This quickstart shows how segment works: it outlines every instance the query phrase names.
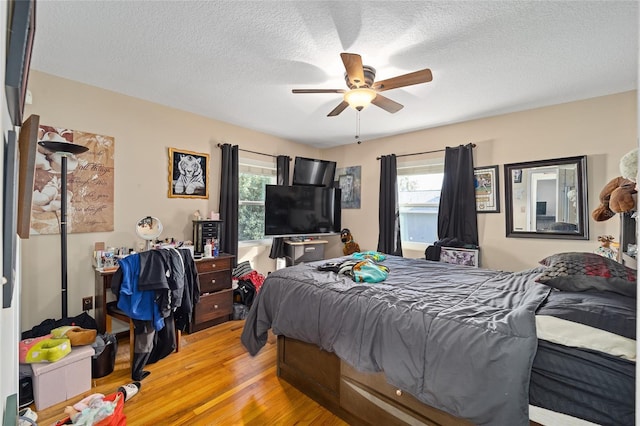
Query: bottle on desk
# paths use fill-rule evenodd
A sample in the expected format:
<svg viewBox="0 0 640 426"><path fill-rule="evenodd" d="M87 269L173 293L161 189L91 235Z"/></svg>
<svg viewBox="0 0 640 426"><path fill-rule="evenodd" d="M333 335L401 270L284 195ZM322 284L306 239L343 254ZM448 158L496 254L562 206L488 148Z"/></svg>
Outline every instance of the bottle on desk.
<svg viewBox="0 0 640 426"><path fill-rule="evenodd" d="M213 244L213 257L218 257L219 253L219 244L218 239L214 239Z"/></svg>
<svg viewBox="0 0 640 426"><path fill-rule="evenodd" d="M205 245L204 246L204 257L212 257L213 255L213 246L211 240L207 240Z"/></svg>

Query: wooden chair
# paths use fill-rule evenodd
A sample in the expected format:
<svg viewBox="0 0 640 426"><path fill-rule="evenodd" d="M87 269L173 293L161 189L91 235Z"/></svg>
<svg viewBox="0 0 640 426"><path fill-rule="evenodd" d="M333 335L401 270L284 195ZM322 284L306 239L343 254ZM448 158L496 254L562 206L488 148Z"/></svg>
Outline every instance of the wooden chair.
<svg viewBox="0 0 640 426"><path fill-rule="evenodd" d="M129 335L130 357L130 365L133 366L135 343L134 323L130 317L123 311L117 308L117 302L108 302L105 317L105 327L107 333L112 333L112 317L129 324ZM181 331L176 328L176 341L175 343L176 347L175 352L179 352L181 336Z"/></svg>

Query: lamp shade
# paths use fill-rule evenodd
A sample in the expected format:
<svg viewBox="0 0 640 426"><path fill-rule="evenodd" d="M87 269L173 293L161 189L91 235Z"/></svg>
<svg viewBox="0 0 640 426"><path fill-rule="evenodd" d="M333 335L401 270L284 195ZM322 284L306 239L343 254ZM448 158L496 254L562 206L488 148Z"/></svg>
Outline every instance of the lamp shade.
<svg viewBox="0 0 640 426"><path fill-rule="evenodd" d="M378 94L374 90L367 88L357 88L349 91L344 94L344 100L353 108L359 111L368 106Z"/></svg>
<svg viewBox="0 0 640 426"><path fill-rule="evenodd" d="M81 145L71 143L64 141L47 140L43 140L38 142L38 144L52 152L74 154L79 154L88 151L89 148Z"/></svg>

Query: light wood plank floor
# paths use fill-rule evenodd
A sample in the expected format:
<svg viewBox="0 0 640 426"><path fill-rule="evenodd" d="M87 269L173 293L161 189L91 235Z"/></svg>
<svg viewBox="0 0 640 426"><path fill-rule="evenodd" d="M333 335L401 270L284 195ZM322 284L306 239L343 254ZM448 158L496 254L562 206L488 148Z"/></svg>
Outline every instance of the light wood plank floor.
<svg viewBox="0 0 640 426"><path fill-rule="evenodd" d="M343 421L276 376L276 339L271 335L267 344L256 357L250 357L240 342L240 335L245 321L232 321L182 337L180 352L172 354L156 363L144 368L152 373L143 380L140 392L127 402L124 409L128 425L326 425L347 425ZM120 340L114 372L104 378L92 379L92 389L71 399L38 412L38 426L49 426L64 417L64 408L93 393L109 394L122 385L132 381L130 377L128 340Z"/></svg>

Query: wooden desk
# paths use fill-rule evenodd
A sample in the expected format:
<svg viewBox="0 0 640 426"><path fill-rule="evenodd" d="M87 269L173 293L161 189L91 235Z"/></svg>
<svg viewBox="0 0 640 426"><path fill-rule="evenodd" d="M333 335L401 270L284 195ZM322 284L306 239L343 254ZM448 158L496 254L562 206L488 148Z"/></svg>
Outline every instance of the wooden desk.
<svg viewBox="0 0 640 426"><path fill-rule="evenodd" d="M233 295L231 279L232 265L234 256L222 253L216 258L205 258L195 261L200 283L200 302L194 306L193 317L188 329L190 333L227 321L231 318L233 302ZM95 270L95 319L100 333L111 332L106 325L107 303L115 303L115 295L110 298L112 277L116 271L103 271Z"/></svg>
<svg viewBox="0 0 640 426"><path fill-rule="evenodd" d="M115 272L113 271L104 272L104 271L95 270L95 308L94 306L95 314L95 319L97 323L99 333L106 333L106 319L108 296L111 292L110 290L112 278ZM115 301L115 294L112 299Z"/></svg>

